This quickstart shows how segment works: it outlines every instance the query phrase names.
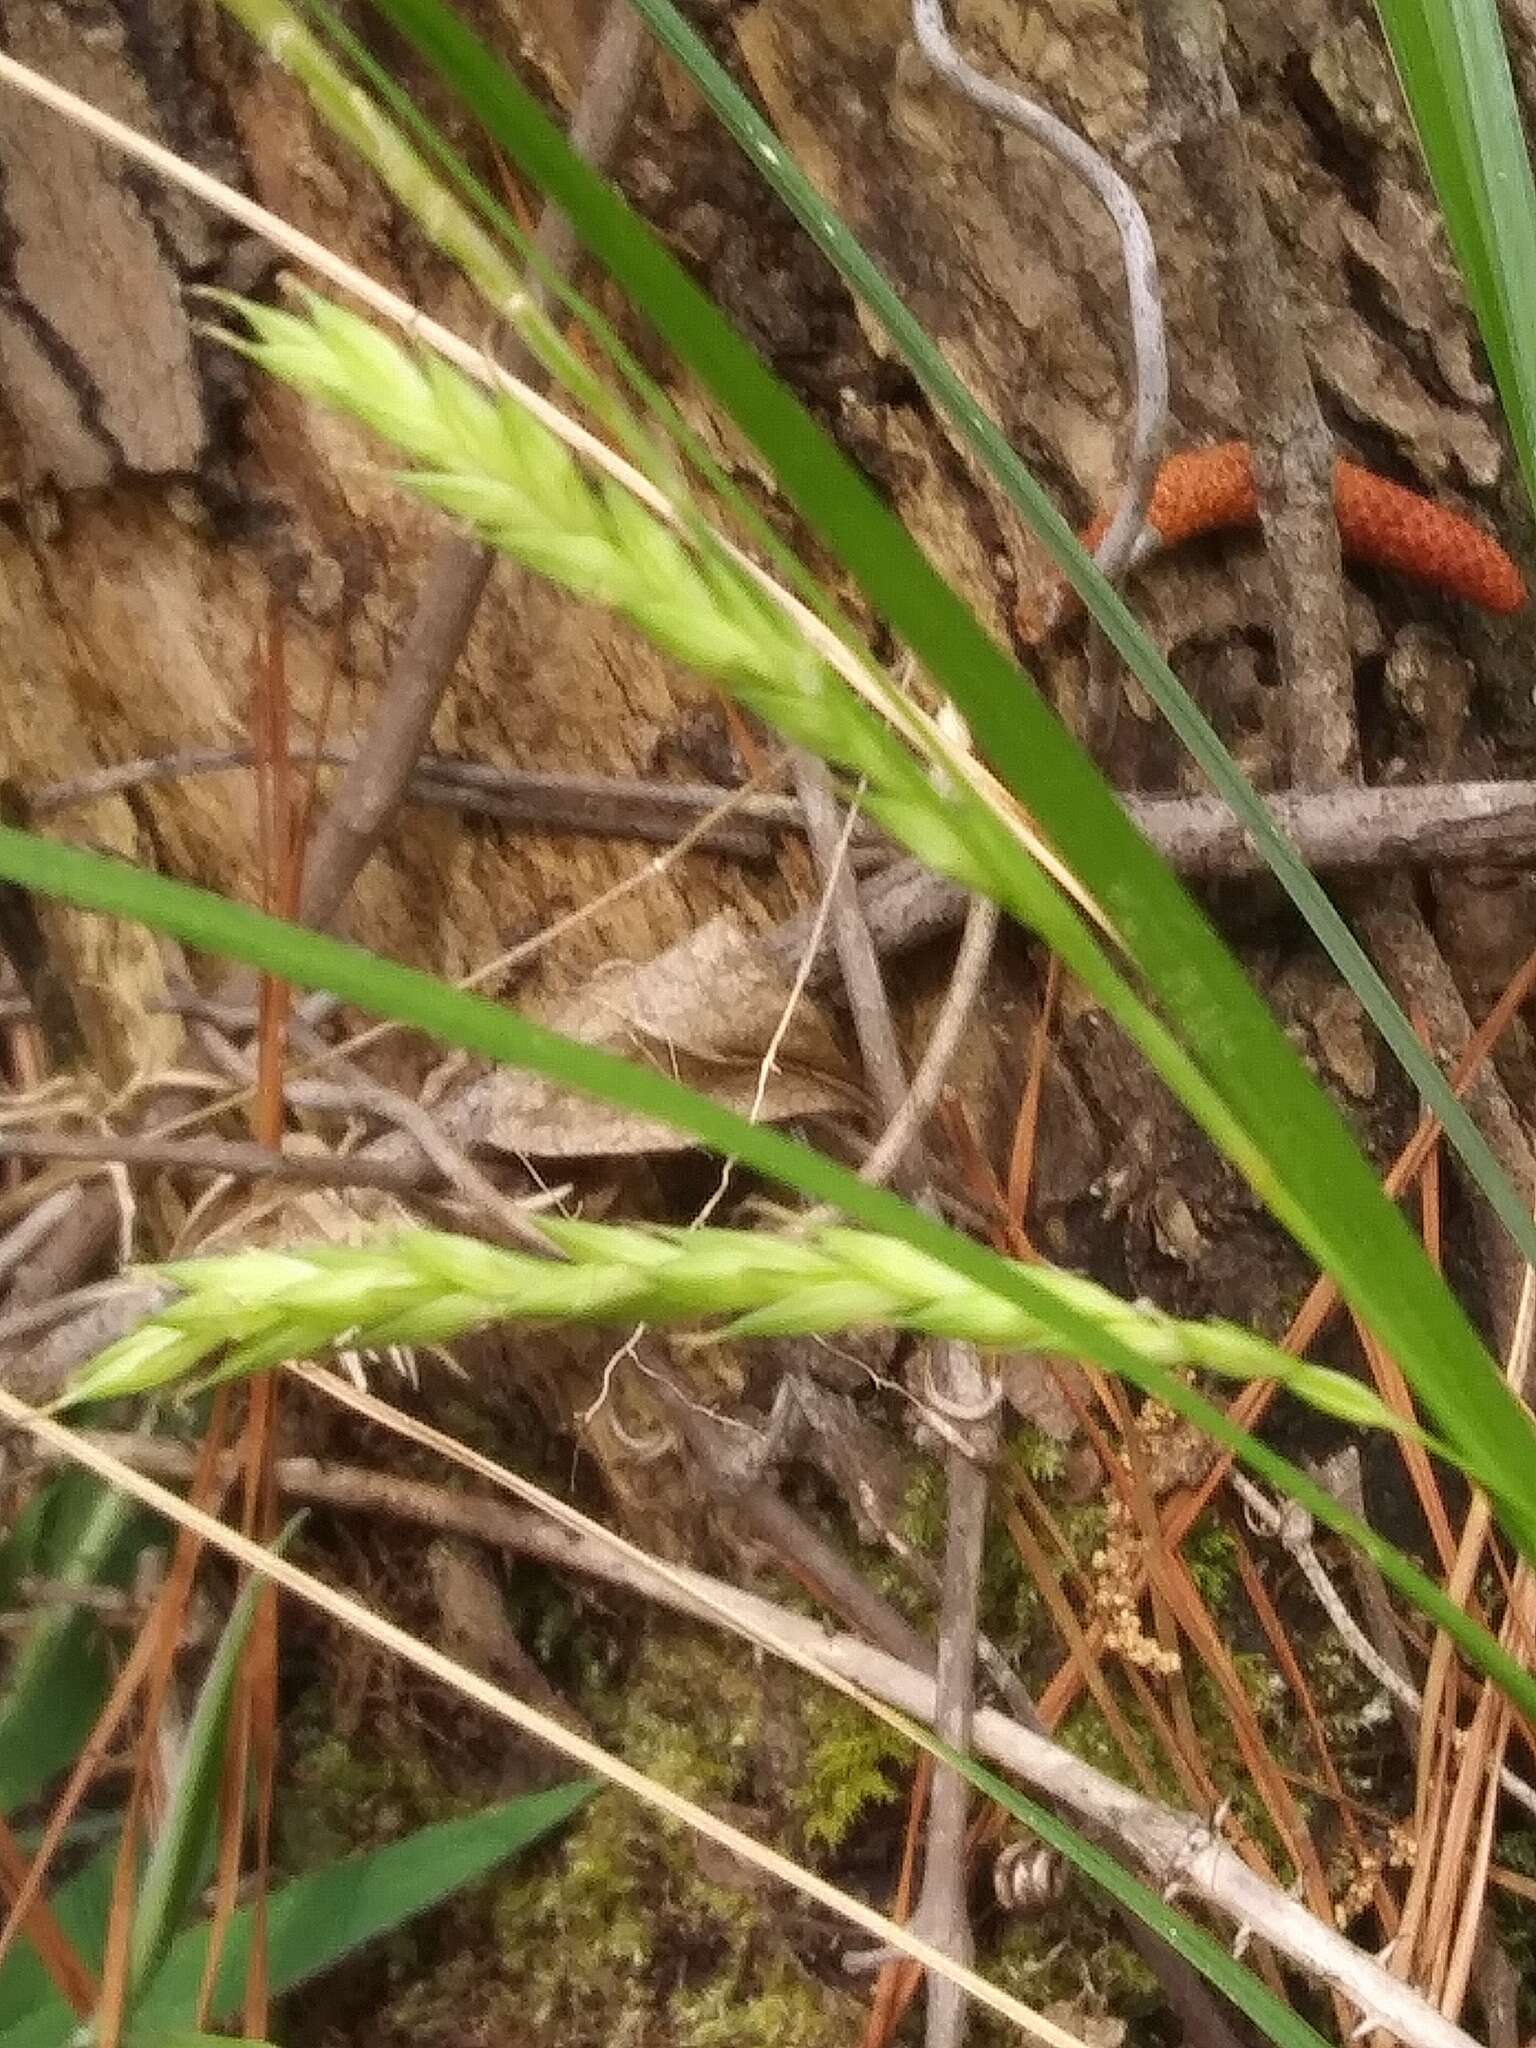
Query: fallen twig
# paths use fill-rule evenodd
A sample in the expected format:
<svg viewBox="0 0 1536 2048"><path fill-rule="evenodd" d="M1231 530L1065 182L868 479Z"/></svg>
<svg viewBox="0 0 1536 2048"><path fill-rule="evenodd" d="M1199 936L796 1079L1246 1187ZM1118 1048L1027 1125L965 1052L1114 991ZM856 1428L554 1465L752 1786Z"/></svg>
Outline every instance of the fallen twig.
<svg viewBox="0 0 1536 2048"><path fill-rule="evenodd" d="M1177 158L1217 258L1222 325L1252 447L1260 514L1276 585L1272 620L1286 693L1293 781L1303 787L1325 787L1358 778L1359 752L1333 485L1336 450L1314 395L1310 371L1221 53L1225 24L1213 0L1143 0L1142 10L1154 126L1171 132Z"/></svg>
<svg viewBox="0 0 1536 2048"><path fill-rule="evenodd" d="M430 734L436 711L466 642L495 559L494 550L456 534L438 545L391 669L373 724L318 824L306 862L300 914L304 922L322 927L330 923L388 828ZM625 0L611 0L570 127L570 145L598 167L606 165L621 140L644 73L645 30ZM548 273L569 270L578 244L568 219L551 203L543 211L533 240ZM549 290L538 269L526 280L529 299L539 305ZM511 342L511 365L521 372L533 367L526 348Z"/></svg>
<svg viewBox="0 0 1536 2048"><path fill-rule="evenodd" d="M238 1141L159 1139L134 1133L92 1135L72 1132L34 1131L0 1135L0 1158L78 1162L86 1165L115 1163L141 1170L275 1180L316 1187L368 1189L403 1195L442 1184L446 1174L429 1159L388 1161L357 1155L274 1151L266 1146ZM48 1222L52 1197L31 1214Z"/></svg>
<svg viewBox="0 0 1536 2048"><path fill-rule="evenodd" d="M1419 1995L1284 1893L1258 1878L1204 1822L1148 1800L998 1711L979 1710L973 1730L977 1749L1045 1795L1116 1838L1161 1883L1178 1882L1350 2000L1408 2048L1475 2048L1469 2036L1433 2010ZM792 1644L902 1711L931 1719L935 1691L931 1676L853 1637L833 1633L787 1609L691 1569L674 1567L668 1580L643 1571L608 1545L531 1510L382 1473L294 1458L277 1460L276 1481L290 1497L366 1512L382 1512L439 1530L462 1533L556 1567L571 1570L719 1626L722 1605ZM132 1435L94 1433L81 1439L139 1472L182 1481L193 1469L194 1453L183 1445ZM61 1447L40 1441L37 1452L51 1461L70 1455ZM368 1402L368 1411L388 1420L387 1404Z"/></svg>
<svg viewBox="0 0 1536 2048"><path fill-rule="evenodd" d="M404 793L413 802L488 816L536 830L674 844L691 833L700 849L758 860L771 859L779 833L806 829L796 798L717 785L526 770L430 754L418 761ZM1536 781L1467 781L1272 793L1265 800L1302 858L1315 871L1356 871L1407 866L1525 867L1536 854ZM1266 866L1222 798L1167 797L1123 792L1119 800L1145 837L1181 873L1200 880L1260 874ZM33 816L51 816L125 790L250 768L252 749L193 749L143 758L42 787L29 799ZM855 865L890 853L889 844L871 823L862 820L854 836ZM346 748L296 749L293 759L344 767L357 757ZM0 1017L9 1020L31 1014L24 997L5 998Z"/></svg>

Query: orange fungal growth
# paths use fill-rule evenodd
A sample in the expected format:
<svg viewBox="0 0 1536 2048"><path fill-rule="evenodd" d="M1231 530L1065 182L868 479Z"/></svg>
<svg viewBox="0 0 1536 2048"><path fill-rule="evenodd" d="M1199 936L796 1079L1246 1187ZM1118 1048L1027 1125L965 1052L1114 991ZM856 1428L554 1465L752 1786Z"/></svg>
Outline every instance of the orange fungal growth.
<svg viewBox="0 0 1536 2048"><path fill-rule="evenodd" d="M1343 550L1352 559L1403 573L1429 586L1497 614L1511 614L1524 604L1527 592L1522 576L1506 550L1490 535L1461 516L1341 458L1335 472L1335 503Z"/></svg>
<svg viewBox="0 0 1536 2048"><path fill-rule="evenodd" d="M1526 602L1526 586L1512 558L1492 536L1462 517L1341 457L1335 471L1335 506L1343 554L1350 560L1398 573L1499 615L1515 612ZM1174 455L1161 467L1148 508L1146 526L1166 548L1226 528L1251 528L1258 524L1258 501L1250 448L1245 442L1233 441ZM1085 546L1096 546L1109 522L1102 514L1083 534Z"/></svg>

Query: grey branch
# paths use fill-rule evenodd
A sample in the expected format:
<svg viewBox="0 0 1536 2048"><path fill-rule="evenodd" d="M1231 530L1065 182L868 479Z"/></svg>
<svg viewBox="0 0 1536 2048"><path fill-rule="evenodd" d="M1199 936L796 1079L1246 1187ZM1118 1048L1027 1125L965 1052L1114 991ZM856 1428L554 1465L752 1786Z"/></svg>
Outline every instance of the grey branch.
<svg viewBox="0 0 1536 2048"><path fill-rule="evenodd" d="M1359 777L1359 753L1334 491L1335 448L1315 395L1307 354L1269 224L1222 53L1225 20L1215 0L1143 0L1143 23L1155 124L1172 129L1178 162L1205 225L1218 270L1221 322L1252 446L1262 525L1276 584L1273 622L1289 717L1292 778L1301 787L1326 787Z"/></svg>
<svg viewBox="0 0 1536 2048"><path fill-rule="evenodd" d="M701 850L771 860L779 834L805 831L803 812L793 796L731 791L723 786L504 768L475 761L426 755L417 763L406 792L413 802L486 816L535 830L672 844L729 801L732 813L699 839ZM1525 867L1536 855L1536 781L1473 781L1269 794L1266 801L1309 868L1334 873L1401 867L1454 866ZM1262 874L1266 866L1221 798L1152 796L1122 793L1121 804L1151 843L1183 874L1199 880ZM27 801L34 817L52 816L126 789L248 769L255 758L249 748L190 750L122 763L32 791ZM855 865L867 865L889 844L867 823L854 835ZM344 767L356 757L349 749L296 750L293 759Z"/></svg>
<svg viewBox="0 0 1536 2048"><path fill-rule="evenodd" d="M99 1135L43 1131L6 1131L0 1138L0 1162L7 1158L96 1164L119 1163L133 1169L271 1180L315 1187L368 1189L403 1195L442 1184L448 1176L428 1159L392 1161L325 1153L287 1153L251 1142L159 1139L135 1133ZM29 1217L51 1228L55 1197L49 1197Z"/></svg>
<svg viewBox="0 0 1536 2048"><path fill-rule="evenodd" d="M1470 2036L1295 1900L1256 1874L1201 1820L1156 1804L995 1709L980 1709L973 1723L974 1748L1039 1793L1118 1841L1160 1886L1175 1881L1345 1998L1407 2048L1476 2048ZM929 1722L934 1711L934 1677L907 1662L703 1573L675 1567L675 1582L649 1573L596 1538L556 1524L537 1512L399 1477L300 1458L278 1460L276 1484L291 1497L351 1510L386 1514L437 1530L465 1535L654 1601L718 1628L722 1604L748 1627L779 1638L897 1709ZM136 1435L98 1434L91 1439L140 1471L165 1480L186 1480L195 1457L190 1447Z"/></svg>

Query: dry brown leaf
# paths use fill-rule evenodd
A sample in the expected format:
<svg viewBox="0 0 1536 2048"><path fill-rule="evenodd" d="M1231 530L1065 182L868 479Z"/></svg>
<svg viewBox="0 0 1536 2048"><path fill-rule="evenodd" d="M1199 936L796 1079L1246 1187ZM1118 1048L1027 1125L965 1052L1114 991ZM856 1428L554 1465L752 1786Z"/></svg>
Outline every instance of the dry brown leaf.
<svg viewBox="0 0 1536 2048"><path fill-rule="evenodd" d="M549 1007L539 1019L550 1027L662 1069L741 1114L754 1110L761 1064L790 997L791 978L733 913L722 912L667 950L639 964L620 963ZM680 1151L693 1142L683 1134L622 1109L580 1097L529 1073L500 1068L475 1082L442 1109L440 1121L455 1139L548 1159ZM851 1108L862 1099L824 1013L804 995L796 1006L756 1115L764 1123Z"/></svg>

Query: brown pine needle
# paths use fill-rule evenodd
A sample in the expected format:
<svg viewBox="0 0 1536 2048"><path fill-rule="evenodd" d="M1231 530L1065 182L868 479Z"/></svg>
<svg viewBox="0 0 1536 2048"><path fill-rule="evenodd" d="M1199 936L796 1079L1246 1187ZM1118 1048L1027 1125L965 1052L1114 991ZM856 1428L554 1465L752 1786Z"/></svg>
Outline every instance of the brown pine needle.
<svg viewBox="0 0 1536 2048"><path fill-rule="evenodd" d="M905 1925L912 1907L918 1850L922 1835L933 1771L933 1758L925 1752L918 1760L913 1773L897 1887L890 1916L898 1924ZM900 2021L906 2002L901 1996L904 1979L912 1974L904 1959L892 1958L881 1967L860 2048L885 2048Z"/></svg>
<svg viewBox="0 0 1536 2048"><path fill-rule="evenodd" d="M1060 987L1061 972L1059 959L1053 952L1049 957L1045 987L1032 1036L1026 1080L1017 1117L1009 1166L1006 1200L1006 1218L1020 1233L1025 1230L1033 1183L1041 1101Z"/></svg>
<svg viewBox="0 0 1536 2048"><path fill-rule="evenodd" d="M31 1863L6 1822L0 1817L0 1889L11 1902L11 1921L24 1931L48 1977L79 2019L88 2017L95 2003L97 1986L91 1972L69 1940L47 1901L40 1896L32 1875L37 1865Z"/></svg>

